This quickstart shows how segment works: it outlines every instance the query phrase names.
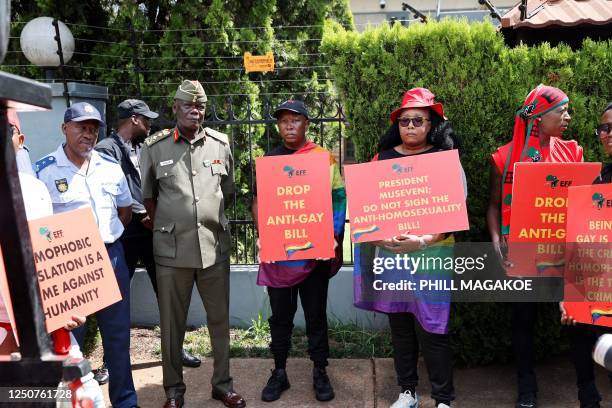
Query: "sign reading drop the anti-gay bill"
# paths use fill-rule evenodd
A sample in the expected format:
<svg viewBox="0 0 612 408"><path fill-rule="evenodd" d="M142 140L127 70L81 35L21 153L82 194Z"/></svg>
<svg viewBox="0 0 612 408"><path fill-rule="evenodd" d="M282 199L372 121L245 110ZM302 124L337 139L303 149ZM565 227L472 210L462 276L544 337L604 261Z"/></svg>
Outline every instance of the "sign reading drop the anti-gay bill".
<svg viewBox="0 0 612 408"><path fill-rule="evenodd" d="M345 167L345 173L352 241L357 243L385 239L404 234L420 235L464 230L469 229L461 169L457 150L452 150L422 155L416 155L403 158L369 162Z"/></svg>
<svg viewBox="0 0 612 408"><path fill-rule="evenodd" d="M87 316L122 299L121 294L104 244L101 238L91 209L85 208L29 221L29 226L35 264L44 312L47 331L51 332L63 326L74 315Z"/></svg>
<svg viewBox="0 0 612 408"><path fill-rule="evenodd" d="M263 262L322 258L334 258L334 240L331 189L330 159L328 153L308 153L288 155L260 157L256 159L257 196L258 212L258 228L260 243L260 258Z"/></svg>
<svg viewBox="0 0 612 408"><path fill-rule="evenodd" d="M514 266L508 269L508 274L512 276L560 276L564 268L564 257L566 234L567 197L568 187L589 184L599 175L601 163L516 163L514 169L512 197L503 199L510 201L512 210L509 237L508 258Z"/></svg>

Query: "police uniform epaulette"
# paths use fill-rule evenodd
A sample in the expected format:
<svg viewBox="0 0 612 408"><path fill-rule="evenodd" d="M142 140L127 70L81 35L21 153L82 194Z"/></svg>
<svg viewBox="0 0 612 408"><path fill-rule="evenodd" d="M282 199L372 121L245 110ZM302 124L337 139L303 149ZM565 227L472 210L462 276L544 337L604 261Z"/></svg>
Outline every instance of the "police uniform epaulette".
<svg viewBox="0 0 612 408"><path fill-rule="evenodd" d="M97 152L101 158L107 161L117 164L119 164L118 160L111 156L104 153L98 152Z"/></svg>
<svg viewBox="0 0 612 408"><path fill-rule="evenodd" d="M45 168L52 164L56 163L56 159L53 155L48 155L39 160L35 163L35 170L37 174Z"/></svg>
<svg viewBox="0 0 612 408"><path fill-rule="evenodd" d="M207 135L208 135L214 138L227 145L229 145L229 139L227 135L223 133L217 131L207 127L205 129Z"/></svg>
<svg viewBox="0 0 612 408"><path fill-rule="evenodd" d="M157 132L150 136L145 139L145 143L148 147L164 139L170 135L172 134L172 129L164 129L162 130Z"/></svg>

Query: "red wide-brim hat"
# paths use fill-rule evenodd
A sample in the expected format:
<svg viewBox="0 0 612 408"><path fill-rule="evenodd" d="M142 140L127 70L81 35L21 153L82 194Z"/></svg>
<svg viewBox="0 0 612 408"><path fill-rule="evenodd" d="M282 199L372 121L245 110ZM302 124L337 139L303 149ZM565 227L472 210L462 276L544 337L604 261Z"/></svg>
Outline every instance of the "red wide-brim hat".
<svg viewBox="0 0 612 408"><path fill-rule="evenodd" d="M447 120L444 114L443 105L434 101L435 96L432 92L425 88L413 88L407 91L406 91L403 97L402 103L400 107L392 111L390 117L391 122L395 122L400 112L405 109L410 108L431 108L441 119Z"/></svg>

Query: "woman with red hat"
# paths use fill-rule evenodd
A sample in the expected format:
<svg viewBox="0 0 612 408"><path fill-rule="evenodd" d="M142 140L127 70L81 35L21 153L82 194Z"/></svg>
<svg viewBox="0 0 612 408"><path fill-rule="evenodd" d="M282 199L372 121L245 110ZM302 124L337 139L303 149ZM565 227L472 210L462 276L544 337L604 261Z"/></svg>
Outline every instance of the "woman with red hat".
<svg viewBox="0 0 612 408"><path fill-rule="evenodd" d="M392 337L394 363L401 392L392 408L414 408L418 406L418 398L415 391L418 382L417 363L420 349L424 356L432 389L431 397L436 401L436 408L448 408L455 395L453 381L452 356L448 331L450 308L450 295L449 291L421 292L411 294L406 291L398 298L386 293L365 293L372 285L371 280L383 277L392 280L406 279L406 270L385 269L384 274L373 277L373 264L382 258L393 258L398 254L409 254L413 258L423 255L427 257L453 257L453 235L442 233L425 235L404 234L387 240L355 245L355 305L360 308L388 314ZM433 93L424 88L412 88L404 94L402 105L390 114L392 124L381 139L379 151L374 160L394 159L455 149L459 148L459 140L452 127L445 117L442 104L435 102ZM443 272L429 268L424 274L436 274L440 276Z"/></svg>
<svg viewBox="0 0 612 408"><path fill-rule="evenodd" d="M503 265L507 265L504 255L507 247L507 239L510 229L510 212L512 197L513 171L515 162L583 162L583 148L574 140L561 140L562 135L567 129L571 118L568 112L569 99L566 94L557 88L540 84L529 93L521 108L516 114L512 141L500 147L492 154L490 184L490 200L487 212L487 223L493 244ZM534 354L533 333L537 310L537 303L514 303L512 307L512 341L517 365L518 389L517 408L536 408L537 385L534 369Z"/></svg>

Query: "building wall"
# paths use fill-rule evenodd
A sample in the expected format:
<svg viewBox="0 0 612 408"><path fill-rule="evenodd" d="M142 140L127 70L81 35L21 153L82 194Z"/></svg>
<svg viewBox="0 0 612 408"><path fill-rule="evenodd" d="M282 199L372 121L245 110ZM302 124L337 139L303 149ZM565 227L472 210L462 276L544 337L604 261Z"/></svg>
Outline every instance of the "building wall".
<svg viewBox="0 0 612 408"><path fill-rule="evenodd" d="M232 265L230 276L230 326L248 328L260 313L266 320L270 315L269 303L265 288L256 284L258 265ZM358 309L353 306L353 267L343 267L335 277L331 279L328 294L327 310L328 320L355 324L361 327L378 329L387 327L387 319L385 315ZM131 306L131 324L138 326L159 326L159 313L156 299L148 275L144 269L137 269L131 282L130 302ZM190 327L199 327L206 324L206 314L197 290L194 286L187 322ZM295 320L295 325L303 328L305 323L302 309L298 302L298 309Z"/></svg>
<svg viewBox="0 0 612 408"><path fill-rule="evenodd" d="M385 0L385 8L381 8L381 4L380 0L350 0L350 5L358 31L364 30L367 25L378 25L387 21L392 17L402 20L412 20L413 16L407 11L402 11L402 0ZM480 5L477 0L407 0L406 3L425 14L435 18L438 6L440 2L441 17L448 16L465 16L470 20L482 20L490 13ZM508 10L517 4L517 0L491 0L492 4L502 13Z"/></svg>

